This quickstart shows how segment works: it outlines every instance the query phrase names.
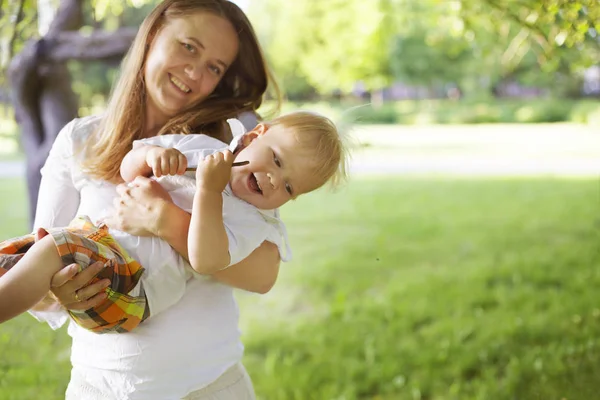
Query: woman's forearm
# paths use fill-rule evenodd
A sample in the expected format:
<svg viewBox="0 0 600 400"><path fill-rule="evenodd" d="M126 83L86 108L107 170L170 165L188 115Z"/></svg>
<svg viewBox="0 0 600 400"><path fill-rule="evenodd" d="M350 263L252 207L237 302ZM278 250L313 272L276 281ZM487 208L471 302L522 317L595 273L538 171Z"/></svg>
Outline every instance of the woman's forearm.
<svg viewBox="0 0 600 400"><path fill-rule="evenodd" d="M265 242L256 249L244 260L212 275L218 281L229 286L255 293L266 293L272 288L277 279L279 270L280 258L277 246L269 242ZM157 222L155 235L160 237L168 243L181 255L186 259L189 259L187 241L188 233L191 219L191 215L170 202L165 201L162 205Z"/></svg>
<svg viewBox="0 0 600 400"><path fill-rule="evenodd" d="M191 219L191 215L171 202L164 201L160 207L159 216L156 221L156 227L153 233L157 236L164 240L178 253L187 260L189 260L188 245L188 235Z"/></svg>
<svg viewBox="0 0 600 400"><path fill-rule="evenodd" d="M215 279L222 283L233 287L251 292L263 294L271 290L277 280L280 263L280 258L277 246L270 242L264 242L245 259L223 270L217 272L212 275Z"/></svg>

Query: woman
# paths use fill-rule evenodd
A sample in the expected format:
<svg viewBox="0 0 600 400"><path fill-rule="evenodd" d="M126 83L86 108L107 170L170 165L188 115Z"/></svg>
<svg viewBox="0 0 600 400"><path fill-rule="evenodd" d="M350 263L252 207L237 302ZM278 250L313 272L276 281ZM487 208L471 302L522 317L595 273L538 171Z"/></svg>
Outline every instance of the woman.
<svg viewBox="0 0 600 400"><path fill-rule="evenodd" d="M173 205L165 191L147 178L138 178L132 187L119 186L119 164L134 140L172 132L203 132L226 140L228 133L226 119L258 108L270 78L259 46L250 23L239 8L226 0L167 0L156 7L143 23L122 66L122 73L104 115L74 120L60 132L44 168L35 226L58 226L67 224L77 214L88 215L96 221L114 200L115 212L105 220L109 226L138 235L156 235L165 240L181 254L187 257L187 231L191 216ZM232 286L259 293L268 291L277 278L279 256L275 245L266 242L242 262L214 275L214 279L195 279L189 282L182 300L164 313L146 321L133 333L96 335L70 323L69 332L73 339L71 359L73 367L66 397L70 399L252 399L254 395L251 383L240 361L244 350L239 337L237 308L232 292ZM86 309L103 300L103 280L87 287L88 282L102 266L97 265L77 274L77 266L73 265L56 274L53 280L53 294L61 305L72 310ZM37 316L55 326L64 320L64 312L52 312Z"/></svg>

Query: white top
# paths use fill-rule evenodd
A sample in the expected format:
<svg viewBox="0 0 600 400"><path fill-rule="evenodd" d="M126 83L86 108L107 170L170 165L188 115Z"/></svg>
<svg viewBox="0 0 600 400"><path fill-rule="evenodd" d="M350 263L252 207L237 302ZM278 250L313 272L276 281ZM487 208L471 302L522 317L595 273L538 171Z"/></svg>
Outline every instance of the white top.
<svg viewBox="0 0 600 400"><path fill-rule="evenodd" d="M132 332L125 334L94 334L70 322L68 332L73 338L71 357L72 367L88 378L89 383L113 393L115 399L155 399L159 400L178 399L211 383L230 367L241 360L243 351L238 324L238 309L233 294L233 289L210 278L188 280L182 298L167 311L147 320ZM66 225L77 215L88 215L93 220L98 219L101 212L111 205L117 195L114 184L90 179L79 168L74 150L82 144L99 122L99 117L87 117L74 120L62 129L55 142L43 169L35 226L57 227ZM54 312L32 313L39 319L47 321L54 328L61 326L67 319L67 313L62 309Z"/></svg>
<svg viewBox="0 0 600 400"><path fill-rule="evenodd" d="M194 276L200 279L206 279L203 275L196 274L185 259L178 254L168 243L157 237L142 237L134 236L118 230L110 229L110 233L126 251L146 268L141 280L145 290L149 305L151 318L179 301L184 293L187 280ZM288 261L292 253L289 249L286 229L279 216L278 210L261 210L235 196L228 185L223 193L223 219L228 241L230 260L230 265L236 264L248 256L266 240L277 245L282 261ZM196 134L192 135L163 135L133 142L133 150L145 144L169 148L176 148L185 155L190 166L195 166L207 156L228 147L225 143L206 135ZM163 176L156 180L166 189L176 205L189 213L192 212L194 195L196 190L195 172L188 172L182 176ZM235 127L232 122L231 127L233 132ZM233 140L232 147L237 143Z"/></svg>

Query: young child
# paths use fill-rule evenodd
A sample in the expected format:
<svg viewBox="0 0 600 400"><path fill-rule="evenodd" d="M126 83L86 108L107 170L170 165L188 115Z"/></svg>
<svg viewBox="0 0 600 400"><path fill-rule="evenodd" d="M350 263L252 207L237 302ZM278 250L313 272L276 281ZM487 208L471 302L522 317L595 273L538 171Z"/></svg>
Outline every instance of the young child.
<svg viewBox="0 0 600 400"><path fill-rule="evenodd" d="M295 112L261 124L233 141L228 150L224 143L204 135L165 135L137 141L121 163L121 177L129 183L137 176L155 176L177 205L192 215L188 236L188 263L165 242L155 237L137 237L100 225L96 226L86 217L78 217L66 228L39 230L33 234L0 243L0 323L23 313L37 303L49 291L51 278L58 270L74 262L85 268L97 261L105 262L105 268L96 279L110 278L106 301L83 312L69 311L73 319L82 327L98 333L130 331L150 316L154 316L178 301L183 293L186 281L194 276L210 274L241 261L265 240L276 243L283 261L288 260L289 252L285 227L279 217L278 208L290 200L319 188L327 182L338 183L345 173L346 151L335 126L329 119L309 112ZM186 172L187 165L197 165L196 172ZM234 159L240 166L232 167Z"/></svg>

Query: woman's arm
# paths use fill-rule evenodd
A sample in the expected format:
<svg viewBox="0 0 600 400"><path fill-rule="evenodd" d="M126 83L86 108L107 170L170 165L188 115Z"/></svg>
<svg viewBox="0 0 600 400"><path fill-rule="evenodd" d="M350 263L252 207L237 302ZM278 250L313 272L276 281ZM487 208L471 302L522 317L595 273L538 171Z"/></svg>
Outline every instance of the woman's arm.
<svg viewBox="0 0 600 400"><path fill-rule="evenodd" d="M278 249L276 245L270 242L265 241L246 258L238 263L211 275L220 282L233 287L256 293L264 294L270 291L277 279L280 265L280 258Z"/></svg>
<svg viewBox="0 0 600 400"><path fill-rule="evenodd" d="M74 120L63 128L56 139L41 171L42 176L38 198L34 227L48 227L66 226L76 214L80 201L79 192L75 186L73 180L72 162L73 158L73 138L82 120ZM75 292L89 282L100 270L97 266L77 275L79 268L76 264L72 264L55 274L51 283L54 296L48 296L35 306L31 311L51 312L62 311L61 305L74 310L87 309L82 307L90 307L104 300L105 293L98 293L106 282L100 282L78 293L78 297L84 302L75 301ZM53 317L47 317L31 313L41 320L46 320L54 327L58 327L61 323L53 323L52 319L61 319Z"/></svg>
<svg viewBox="0 0 600 400"><path fill-rule="evenodd" d="M191 219L191 215L173 204L167 192L156 182L147 178L137 177L131 186L120 185L117 190L121 196L115 204L116 208L115 214L111 219L106 221L109 226L137 235L155 235L166 241L180 254L187 259L188 255L187 237ZM231 266L224 270L216 272L212 276L219 281L233 287L256 293L266 293L271 289L277 278L280 260L278 249L275 245L269 242L265 242L248 257L239 263Z"/></svg>

